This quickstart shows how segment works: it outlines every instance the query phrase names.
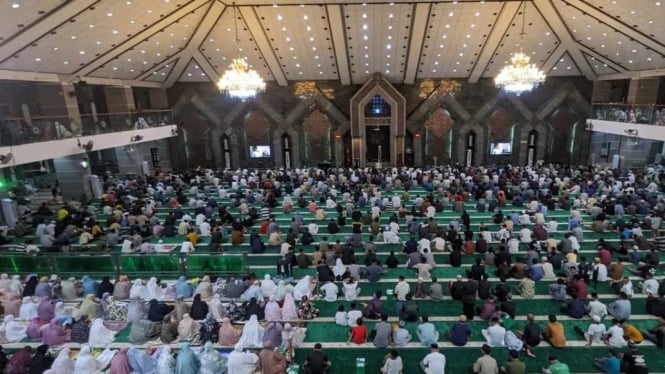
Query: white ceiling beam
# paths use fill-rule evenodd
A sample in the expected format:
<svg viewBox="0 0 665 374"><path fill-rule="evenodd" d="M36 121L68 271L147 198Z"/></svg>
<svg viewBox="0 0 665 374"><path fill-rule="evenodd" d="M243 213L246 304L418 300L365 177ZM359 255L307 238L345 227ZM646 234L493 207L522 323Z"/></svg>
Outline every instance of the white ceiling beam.
<svg viewBox="0 0 665 374"><path fill-rule="evenodd" d="M522 2L504 2L502 7L491 30L483 46L480 54L474 66L469 78L469 83L476 83L483 75L488 65L494 56L494 54L504 36L509 29L515 16L519 10Z"/></svg>
<svg viewBox="0 0 665 374"><path fill-rule="evenodd" d="M604 56L593 50L584 46L580 46L582 52L583 52L590 56L595 58L599 61L606 64L613 69L619 72L627 71L627 69L608 57Z"/></svg>
<svg viewBox="0 0 665 374"><path fill-rule="evenodd" d="M201 52L197 50L191 57L197 62L199 66L212 82L216 84L220 80L220 75L215 69L212 65Z"/></svg>
<svg viewBox="0 0 665 374"><path fill-rule="evenodd" d="M161 70L164 66L165 65L172 65L178 62L183 54L182 50L177 53L169 58L168 60L163 62L158 65L151 68L147 71L141 74L140 76L136 77L136 80L144 80L149 78L155 70L156 71ZM172 67L171 71L175 68L175 67L176 66Z"/></svg>
<svg viewBox="0 0 665 374"><path fill-rule="evenodd" d="M632 39L646 46L662 55L665 55L665 46L631 27L619 21L613 17L582 1L576 0L566 0L567 3L599 21L605 24Z"/></svg>
<svg viewBox="0 0 665 374"><path fill-rule="evenodd" d="M139 32L130 38L120 43L115 47L109 49L99 57L93 60L83 67L74 72L74 75L88 75L111 61L131 48L149 38L163 29L209 2L211 0L194 0L179 8L167 16L154 23L149 27Z"/></svg>
<svg viewBox="0 0 665 374"><path fill-rule="evenodd" d="M0 62L3 62L24 48L70 19L97 3L100 0L79 0L75 1L69 1L46 17L25 30L19 34L0 45ZM8 10L2 12L5 17L5 22L11 22L16 20L10 20L11 16L10 11Z"/></svg>
<svg viewBox="0 0 665 374"><path fill-rule="evenodd" d="M533 3L550 26L559 39L561 44L564 46L580 71L587 79L592 80L596 79L596 74L588 63L580 50L580 46L571 35L566 25L555 8L550 0L533 0Z"/></svg>
<svg viewBox="0 0 665 374"><path fill-rule="evenodd" d="M597 80L619 80L628 79L645 78L665 76L665 69L655 69L651 70L634 71L619 73L611 74L607 74L598 76Z"/></svg>
<svg viewBox="0 0 665 374"><path fill-rule="evenodd" d="M273 52L273 49L253 8L249 7L239 7L239 11L241 14L265 62L275 80L280 86L284 86L288 85L287 80L278 60Z"/></svg>
<svg viewBox="0 0 665 374"><path fill-rule="evenodd" d="M415 7L414 15L411 22L409 43L404 80L404 84L413 84L419 69L420 58L424 41L430 13L431 5L429 4L417 3Z"/></svg>
<svg viewBox="0 0 665 374"><path fill-rule="evenodd" d="M75 83L79 81L84 81L90 84L116 86L128 86L145 87L160 88L163 86L158 82L151 82L135 80L126 80L83 76L65 75L49 73L28 72L22 71L0 70L0 80L22 81L39 82L64 83Z"/></svg>
<svg viewBox="0 0 665 374"><path fill-rule="evenodd" d="M343 15L340 5L327 5L326 8L328 16L329 26L333 43L333 50L335 54L337 68L340 81L342 85L351 85L351 79L347 49Z"/></svg>
<svg viewBox="0 0 665 374"><path fill-rule="evenodd" d="M541 70L547 74L554 68L559 61L566 53L566 48L561 44L559 44L546 60L541 67Z"/></svg>
<svg viewBox="0 0 665 374"><path fill-rule="evenodd" d="M206 60L200 52L199 48L217 23L227 7L219 1L215 0L207 11L205 17L203 18L190 38L186 48L181 51L179 58L175 65L170 72L164 84L167 88L173 86L179 79L187 67L192 58L199 53L200 55L197 60L200 65L205 61L198 61L200 59ZM211 80L214 77L210 76Z"/></svg>

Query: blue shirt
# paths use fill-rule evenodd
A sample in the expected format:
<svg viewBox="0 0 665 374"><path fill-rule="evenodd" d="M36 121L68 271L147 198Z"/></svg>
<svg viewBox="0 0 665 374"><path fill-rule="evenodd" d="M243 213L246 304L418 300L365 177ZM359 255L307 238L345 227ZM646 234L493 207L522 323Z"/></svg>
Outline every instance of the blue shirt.
<svg viewBox="0 0 665 374"><path fill-rule="evenodd" d="M620 360L616 357L608 357L603 360L604 373L609 374L620 374Z"/></svg>

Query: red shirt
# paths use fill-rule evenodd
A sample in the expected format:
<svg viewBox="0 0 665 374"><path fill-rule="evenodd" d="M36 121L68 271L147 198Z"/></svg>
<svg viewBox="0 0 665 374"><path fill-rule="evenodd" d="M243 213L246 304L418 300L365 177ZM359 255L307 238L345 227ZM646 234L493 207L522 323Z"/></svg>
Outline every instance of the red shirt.
<svg viewBox="0 0 665 374"><path fill-rule="evenodd" d="M587 298L587 287L586 283L582 280L579 280L575 282L575 288L577 292L577 299L580 300L586 300Z"/></svg>
<svg viewBox="0 0 665 374"><path fill-rule="evenodd" d="M266 235L267 233L270 222L269 220L264 220L261 225L259 231L260 234L262 235Z"/></svg>
<svg viewBox="0 0 665 374"><path fill-rule="evenodd" d="M608 266L610 265L612 260L610 251L605 248L601 248L598 252L598 257L600 258L600 262L605 265Z"/></svg>
<svg viewBox="0 0 665 374"><path fill-rule="evenodd" d="M362 344L366 343L367 331L368 331L366 326L364 325L360 325L353 327L351 330L351 341L357 344Z"/></svg>

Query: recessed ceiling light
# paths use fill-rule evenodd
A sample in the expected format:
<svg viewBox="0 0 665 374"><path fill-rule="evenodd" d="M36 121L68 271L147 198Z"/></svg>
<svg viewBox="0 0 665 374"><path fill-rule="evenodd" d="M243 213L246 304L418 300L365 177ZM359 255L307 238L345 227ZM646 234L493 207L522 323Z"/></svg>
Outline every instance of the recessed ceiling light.
<svg viewBox="0 0 665 374"><path fill-rule="evenodd" d="M281 29L284 33L285 31L286 33L287 29L286 27L282 27Z"/></svg>
<svg viewBox="0 0 665 374"><path fill-rule="evenodd" d="M38 57L36 58L35 59L36 62L40 62L41 60L42 59Z"/></svg>
<svg viewBox="0 0 665 374"><path fill-rule="evenodd" d="M366 19L367 18L367 14L365 13L363 13L362 16L363 19Z"/></svg>
<svg viewBox="0 0 665 374"><path fill-rule="evenodd" d="M388 49L391 49L391 44L389 44L385 47Z"/></svg>
<svg viewBox="0 0 665 374"><path fill-rule="evenodd" d="M101 41L96 41L97 46L98 45L101 45Z"/></svg>
<svg viewBox="0 0 665 374"><path fill-rule="evenodd" d="M67 61L63 61L63 63L66 65L70 63Z"/></svg>
<svg viewBox="0 0 665 374"><path fill-rule="evenodd" d="M130 24L135 24L135 20L130 20Z"/></svg>
<svg viewBox="0 0 665 374"><path fill-rule="evenodd" d="M152 12L151 8L150 10L149 8L147 11L148 14L151 14Z"/></svg>
<svg viewBox="0 0 665 374"><path fill-rule="evenodd" d="M191 73L187 73L187 74L190 78L192 75Z"/></svg>
<svg viewBox="0 0 665 374"><path fill-rule="evenodd" d="M392 30L393 28L392 24L391 26L390 24L388 27L389 30Z"/></svg>
<svg viewBox="0 0 665 374"><path fill-rule="evenodd" d="M86 52L82 50L80 51L79 52L80 55L84 55L85 53Z"/></svg>
<svg viewBox="0 0 665 374"><path fill-rule="evenodd" d="M127 2L126 0L126 5L131 5L132 3L132 2L128 0Z"/></svg>
<svg viewBox="0 0 665 374"><path fill-rule="evenodd" d="M73 40L77 38L78 37L74 35L70 37L72 38L71 39Z"/></svg>
<svg viewBox="0 0 665 374"><path fill-rule="evenodd" d="M367 24L363 24L362 28L363 30L367 30L368 29L368 25Z"/></svg>
<svg viewBox="0 0 665 374"><path fill-rule="evenodd" d="M112 30L113 35L114 34L118 34L120 32L117 30Z"/></svg>
<svg viewBox="0 0 665 374"><path fill-rule="evenodd" d="M15 9L19 8L20 6L21 5L17 2L13 2L15 3L12 3L12 8Z"/></svg>
<svg viewBox="0 0 665 374"><path fill-rule="evenodd" d="M394 14L392 13L390 13L389 16L389 18L394 18Z"/></svg>
<svg viewBox="0 0 665 374"><path fill-rule="evenodd" d="M454 15L454 12L450 11L452 12L449 12L448 16L451 17L455 16Z"/></svg>
<svg viewBox="0 0 665 374"><path fill-rule="evenodd" d="M119 69L116 67L111 68L114 70L115 70Z"/></svg>
<svg viewBox="0 0 665 374"><path fill-rule="evenodd" d="M89 24L89 28L94 28L95 26L93 24Z"/></svg>
<svg viewBox="0 0 665 374"><path fill-rule="evenodd" d="M290 42L291 40L291 38L289 37L287 37L285 38L286 42Z"/></svg>
<svg viewBox="0 0 665 374"><path fill-rule="evenodd" d="M294 51L294 47L289 47L290 52L291 51Z"/></svg>
<svg viewBox="0 0 665 374"><path fill-rule="evenodd" d="M311 28L308 24L306 27L307 31L311 31Z"/></svg>
<svg viewBox="0 0 665 374"><path fill-rule="evenodd" d="M480 16L480 12L476 12L475 15L476 17Z"/></svg>
<svg viewBox="0 0 665 374"><path fill-rule="evenodd" d="M318 49L316 47L312 47L312 51L316 51Z"/></svg>
<svg viewBox="0 0 665 374"><path fill-rule="evenodd" d="M107 15L108 17L112 17L113 15L113 13L112 12L108 12Z"/></svg>
<svg viewBox="0 0 665 374"><path fill-rule="evenodd" d="M283 20L283 18L279 13L277 16L277 20L279 21Z"/></svg>
<svg viewBox="0 0 665 374"><path fill-rule="evenodd" d="M364 35L363 38L363 40L368 40L368 36L366 35Z"/></svg>
<svg viewBox="0 0 665 374"><path fill-rule="evenodd" d="M308 15L304 14L306 15L303 15L303 19L306 20L308 20Z"/></svg>

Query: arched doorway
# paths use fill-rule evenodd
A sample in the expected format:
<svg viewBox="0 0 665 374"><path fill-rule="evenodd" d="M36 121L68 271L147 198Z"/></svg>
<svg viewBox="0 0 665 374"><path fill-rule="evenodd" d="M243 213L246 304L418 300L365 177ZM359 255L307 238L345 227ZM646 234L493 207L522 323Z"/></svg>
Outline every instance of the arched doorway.
<svg viewBox="0 0 665 374"><path fill-rule="evenodd" d="M225 169L232 169L232 160L230 143L230 139L228 135L225 134L221 136L222 156L223 154L222 161L222 167Z"/></svg>

